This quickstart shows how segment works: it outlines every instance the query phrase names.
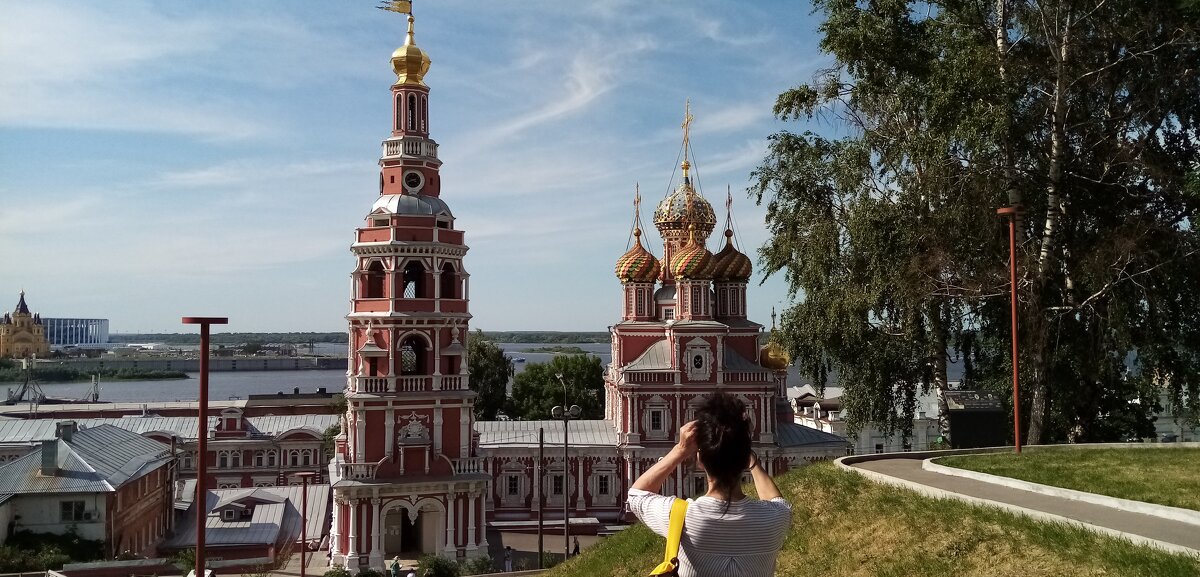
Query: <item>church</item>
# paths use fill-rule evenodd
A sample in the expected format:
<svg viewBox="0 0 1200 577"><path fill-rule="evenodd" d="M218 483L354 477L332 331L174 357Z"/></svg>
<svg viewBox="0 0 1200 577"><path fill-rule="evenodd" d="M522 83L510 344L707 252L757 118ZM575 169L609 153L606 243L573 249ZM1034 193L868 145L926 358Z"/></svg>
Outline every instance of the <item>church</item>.
<svg viewBox="0 0 1200 577"><path fill-rule="evenodd" d="M430 136L428 71L431 61L414 39L414 18L406 6L408 29L404 44L392 54L390 135L382 142L378 194L352 244L351 309L347 315L350 365L345 392L347 408L329 472L335 500L330 540L331 566L383 568L387 559L437 553L451 558L487 555L488 523L526 530L540 519L561 535L565 508L571 517L571 530L589 531L621 519L626 491L636 478L674 445L676 433L705 395L720 389L743 399L754 424L754 447L772 474L813 461L845 455L848 445L844 438L796 425L785 394L788 358L776 344L759 347L763 326L746 318L747 284L753 269L749 258L737 249L731 218L727 210L721 250L714 254L705 246L717 223L713 207L691 179L688 141L691 116L684 115L682 178L654 211L654 225L663 240L660 260L647 246L636 201L632 248L618 257L614 298L621 300L622 318L612 328L612 362L605 373L605 419L550 421L475 422L467 362L469 276L463 262L469 248L440 187L438 145ZM682 497L706 492L702 473L680 468L663 488ZM544 433L546 459L536 459L539 431ZM564 435L569 435L569 454L563 456Z"/></svg>
<svg viewBox="0 0 1200 577"><path fill-rule="evenodd" d="M0 322L0 358L18 358L45 357L49 355L50 349L46 334L46 329L39 314L31 313L25 299L25 293L22 289L17 304L13 312L5 314Z"/></svg>

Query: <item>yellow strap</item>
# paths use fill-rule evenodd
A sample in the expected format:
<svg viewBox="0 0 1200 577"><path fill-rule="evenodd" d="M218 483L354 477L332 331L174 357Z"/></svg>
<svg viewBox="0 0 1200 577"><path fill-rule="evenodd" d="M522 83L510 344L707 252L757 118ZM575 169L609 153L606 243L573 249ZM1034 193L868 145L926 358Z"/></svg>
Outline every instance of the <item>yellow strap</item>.
<svg viewBox="0 0 1200 577"><path fill-rule="evenodd" d="M685 516L688 505L688 501L677 498L673 502L671 510L668 530L666 538L666 545L664 557L664 562L670 562L678 557L678 551L684 525Z"/></svg>

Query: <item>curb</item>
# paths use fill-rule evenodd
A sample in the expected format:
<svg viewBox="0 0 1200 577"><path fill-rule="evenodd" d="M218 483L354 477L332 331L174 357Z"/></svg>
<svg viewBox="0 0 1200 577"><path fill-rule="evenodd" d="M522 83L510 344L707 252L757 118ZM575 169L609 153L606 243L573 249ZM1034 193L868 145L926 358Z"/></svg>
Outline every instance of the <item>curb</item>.
<svg viewBox="0 0 1200 577"><path fill-rule="evenodd" d="M1042 521L1069 525L1129 541L1135 544L1148 546L1172 553L1200 557L1200 550L1088 523L1070 518L1000 502L959 494L876 472L857 468L846 463L880 460L876 458L862 459L854 459L855 456L837 458L834 462L840 469L853 472L873 481L881 483L905 488L926 496L942 499L954 499L977 505L994 507ZM947 451L939 453L961 454L954 451ZM902 455L913 455L913 453L905 453Z"/></svg>
<svg viewBox="0 0 1200 577"><path fill-rule="evenodd" d="M941 474L966 478L981 482L988 483L1064 499L1079 501L1111 508L1165 519L1200 526L1200 511L1143 502L1030 482L1022 480L947 466L935 463L933 458L922 460L922 469Z"/></svg>

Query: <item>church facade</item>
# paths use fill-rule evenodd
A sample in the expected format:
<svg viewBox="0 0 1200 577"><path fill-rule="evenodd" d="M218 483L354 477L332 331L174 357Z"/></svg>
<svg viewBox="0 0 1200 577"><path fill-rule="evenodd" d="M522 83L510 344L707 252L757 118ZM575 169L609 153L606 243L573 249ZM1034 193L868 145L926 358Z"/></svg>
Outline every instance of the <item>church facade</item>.
<svg viewBox="0 0 1200 577"><path fill-rule="evenodd" d="M429 136L429 87L423 82L431 60L414 42L414 18L409 14L406 42L392 54L391 132L381 145L379 194L356 234L348 321L350 365L345 392L347 408L328 473L334 494L329 563L336 566L381 568L394 556L411 559L428 554L471 558L488 553L487 527L523 530L539 519L561 536L566 507L572 532L590 531L621 518L625 494L632 481L673 446L679 426L691 418L702 397L720 389L742 398L755 425L755 447L769 471L777 473L810 461L844 455L848 446L844 438L796 425L785 396L787 356L775 345L758 346L763 327L746 318L746 286L751 273L750 259L736 249L730 217L726 219L724 249L713 255L705 245L716 224L713 209L690 179L685 120L683 178L659 205L653 220L664 241L661 260L643 245L640 223L634 230L635 243L617 262L622 318L612 329L612 362L605 374L604 420L475 422L467 362L469 276L463 264L468 248L440 188L438 146ZM704 477L697 471L680 469L663 489L685 497L704 493ZM545 435L546 458L537 459L539 432ZM569 453L563 454L564 436L569 435Z"/></svg>
<svg viewBox="0 0 1200 577"><path fill-rule="evenodd" d="M17 304L13 312L5 314L0 321L0 358L17 358L46 357L50 351L49 343L46 337L46 328L39 314L31 313L25 299L25 294L22 289Z"/></svg>

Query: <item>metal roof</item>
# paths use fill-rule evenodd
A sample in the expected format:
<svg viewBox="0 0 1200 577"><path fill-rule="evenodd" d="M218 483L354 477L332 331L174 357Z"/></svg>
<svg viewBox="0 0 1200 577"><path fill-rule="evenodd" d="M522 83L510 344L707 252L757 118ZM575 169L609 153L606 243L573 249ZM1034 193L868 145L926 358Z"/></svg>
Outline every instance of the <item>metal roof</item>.
<svg viewBox="0 0 1200 577"><path fill-rule="evenodd" d="M193 417L126 416L118 418L91 418L74 420L82 431L102 425L110 425L142 435L152 432L161 432L188 440L197 439L197 419ZM328 427L338 423L339 416L330 414L314 415L294 415L251 417L245 418L250 436L277 436L294 429L306 429L319 437ZM72 419L0 419L0 444L27 444L54 439L56 434L56 424ZM208 419L209 432L214 430L220 418L211 415Z"/></svg>
<svg viewBox="0 0 1200 577"><path fill-rule="evenodd" d="M726 347L724 353L724 370L728 371L747 372L769 372L767 369L744 357L730 347Z"/></svg>
<svg viewBox="0 0 1200 577"><path fill-rule="evenodd" d="M169 449L166 445L119 428L103 425L89 429L76 431L70 442L57 439L49 442L56 443L58 473L52 476L41 475L41 464L43 447L39 446L29 453L0 468L0 493L78 493L109 492L170 460Z"/></svg>
<svg viewBox="0 0 1200 577"><path fill-rule="evenodd" d="M554 420L546 421L477 421L474 428L480 435L480 446L484 448L523 447L537 447L539 428L545 428L544 442L548 445L563 445L563 422ZM618 436L614 421L604 420L578 420L570 422L569 431L570 445L584 447L615 447L618 443Z"/></svg>
<svg viewBox="0 0 1200 577"><path fill-rule="evenodd" d="M446 203L441 198L423 195L393 194L381 196L374 204L372 208L372 213L382 209L389 213L405 215L441 215L452 216L452 212Z"/></svg>
<svg viewBox="0 0 1200 577"><path fill-rule="evenodd" d="M649 371L668 370L672 369L672 353L668 339L661 339L656 341L644 352L635 360L620 369L624 371Z"/></svg>
<svg viewBox="0 0 1200 577"><path fill-rule="evenodd" d="M299 510L302 503L303 486L283 486L206 491L206 511L207 515L205 537L206 543L214 546L251 545L274 545L296 540L300 537L302 520ZM309 509L307 517L307 533L310 539L318 539L327 532L329 517L330 485L308 485L307 505ZM166 548L179 549L194 546L196 533L195 524L196 506L187 510L186 521L176 524L176 534L162 545ZM225 521L213 510L230 503L255 499L260 500L278 500L278 502L261 503L254 506L250 519L239 517L232 521Z"/></svg>
<svg viewBox="0 0 1200 577"><path fill-rule="evenodd" d="M778 421L775 437L776 443L781 447L794 447L810 445L819 446L849 446L849 442L843 437L787 421Z"/></svg>

